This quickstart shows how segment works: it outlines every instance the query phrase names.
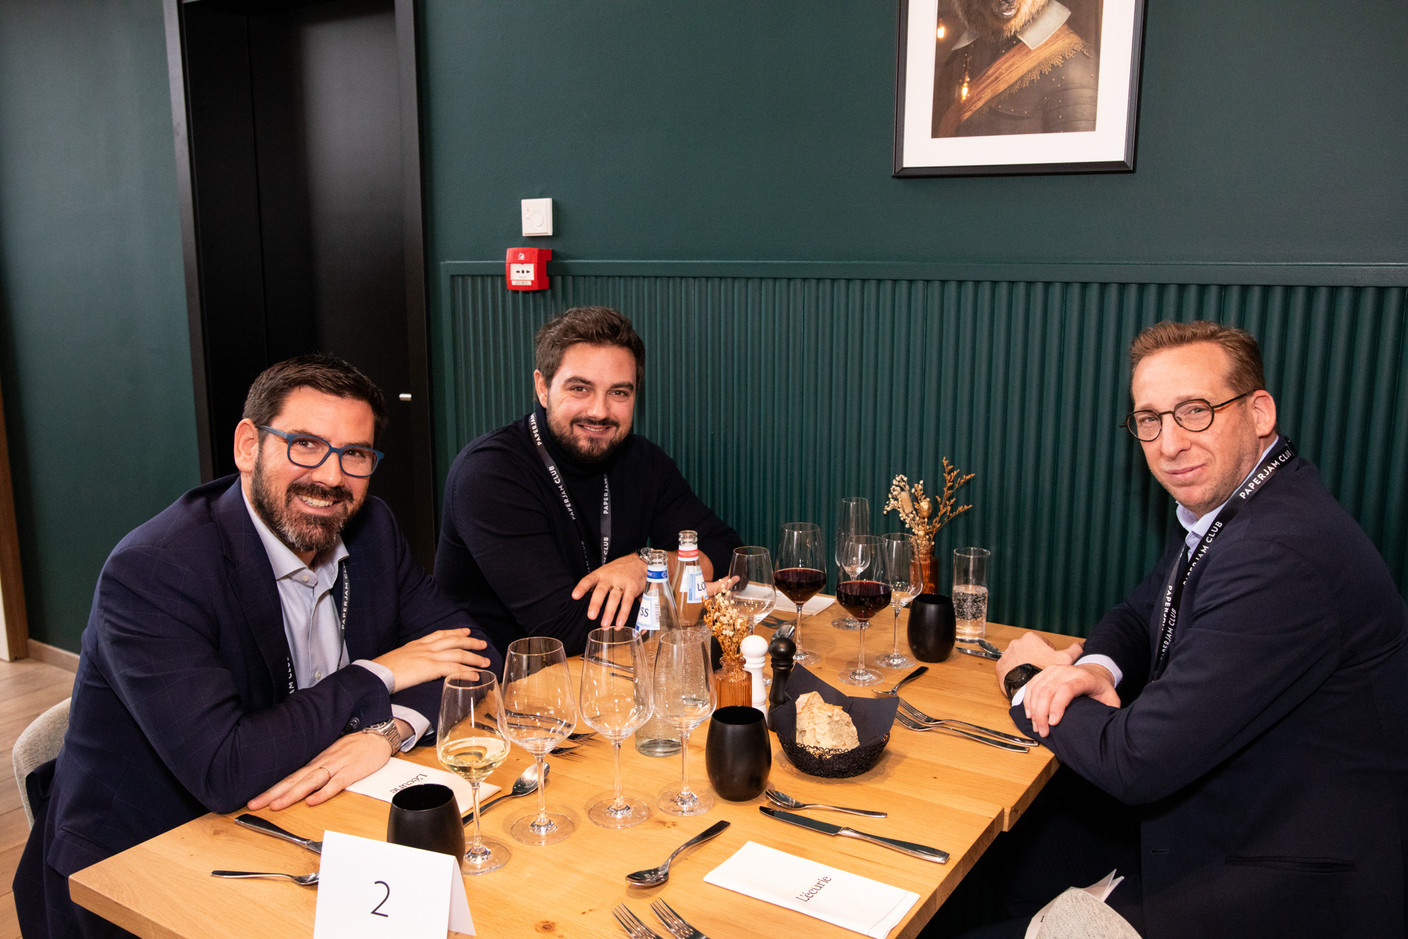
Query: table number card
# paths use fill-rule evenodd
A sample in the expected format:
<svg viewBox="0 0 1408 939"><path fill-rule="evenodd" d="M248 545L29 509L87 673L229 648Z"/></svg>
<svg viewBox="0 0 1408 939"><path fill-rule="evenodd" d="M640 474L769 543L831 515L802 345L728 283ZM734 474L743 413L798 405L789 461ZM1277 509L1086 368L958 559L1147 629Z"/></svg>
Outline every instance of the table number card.
<svg viewBox="0 0 1408 939"><path fill-rule="evenodd" d="M455 857L330 831L324 837L313 939L424 939L444 939L447 930L474 936L475 932L462 877Z"/></svg>

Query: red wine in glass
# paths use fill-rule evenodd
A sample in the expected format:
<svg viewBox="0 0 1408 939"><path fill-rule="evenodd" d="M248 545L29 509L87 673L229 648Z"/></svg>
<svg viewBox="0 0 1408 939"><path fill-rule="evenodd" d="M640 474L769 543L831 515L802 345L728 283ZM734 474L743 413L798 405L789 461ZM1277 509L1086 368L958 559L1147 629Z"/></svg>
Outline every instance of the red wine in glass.
<svg viewBox="0 0 1408 939"><path fill-rule="evenodd" d="M794 567L774 571L774 581L776 588L795 604L804 604L820 591L825 584L826 576L824 572L818 569Z"/></svg>
<svg viewBox="0 0 1408 939"><path fill-rule="evenodd" d="M889 605L891 597L891 587L886 583L870 580L844 581L838 585L837 594L838 602L852 615L861 620L869 620L875 613Z"/></svg>

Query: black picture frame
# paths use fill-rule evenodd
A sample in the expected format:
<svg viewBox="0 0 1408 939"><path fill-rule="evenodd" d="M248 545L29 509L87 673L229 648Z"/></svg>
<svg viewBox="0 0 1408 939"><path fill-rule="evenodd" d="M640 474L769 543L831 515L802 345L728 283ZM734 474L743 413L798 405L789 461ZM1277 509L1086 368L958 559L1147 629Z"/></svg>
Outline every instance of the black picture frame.
<svg viewBox="0 0 1408 939"><path fill-rule="evenodd" d="M967 31L951 0L901 0L898 28L893 176L898 177L1133 172L1145 0L1047 0L1038 24L1035 20L1014 52L998 56L996 42L977 30ZM1060 94L1048 93L1059 82Z"/></svg>

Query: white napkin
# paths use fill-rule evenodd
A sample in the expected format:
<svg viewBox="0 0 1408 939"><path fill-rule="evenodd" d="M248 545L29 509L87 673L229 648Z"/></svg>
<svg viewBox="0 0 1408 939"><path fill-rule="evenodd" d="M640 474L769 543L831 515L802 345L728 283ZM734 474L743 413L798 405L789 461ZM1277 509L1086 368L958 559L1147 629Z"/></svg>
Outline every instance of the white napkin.
<svg viewBox="0 0 1408 939"><path fill-rule="evenodd" d="M835 597L827 595L817 594L810 599L803 605L803 616L810 616L822 612L835 602ZM779 590L778 603L775 615L783 613L791 614L792 619L795 619L796 604L784 597Z"/></svg>
<svg viewBox="0 0 1408 939"><path fill-rule="evenodd" d="M448 786L454 791L461 814L469 812L473 807L473 794L469 783L462 778L445 770L426 766L401 758L392 758L382 768L347 787L349 791L360 793L389 803L397 792L411 785L436 783ZM501 788L487 782L480 785L480 797L481 803Z"/></svg>
<svg viewBox="0 0 1408 939"><path fill-rule="evenodd" d="M704 876L706 882L790 909L878 939L884 939L919 899L918 894L783 852L749 841L725 862Z"/></svg>

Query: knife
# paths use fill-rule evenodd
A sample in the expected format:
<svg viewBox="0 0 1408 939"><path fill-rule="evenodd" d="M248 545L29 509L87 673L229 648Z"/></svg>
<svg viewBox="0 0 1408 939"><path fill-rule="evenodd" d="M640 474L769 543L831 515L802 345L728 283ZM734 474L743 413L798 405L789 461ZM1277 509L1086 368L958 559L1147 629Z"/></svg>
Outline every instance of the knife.
<svg viewBox="0 0 1408 939"><path fill-rule="evenodd" d="M990 660L998 660L1002 656L992 654L982 650L977 650L960 647L955 647L954 651L960 652L965 654Z"/></svg>
<svg viewBox="0 0 1408 939"><path fill-rule="evenodd" d="M760 811L766 815L808 829L830 835L841 835L855 838L893 849L920 859L943 863L948 860L949 854L941 850L923 845L889 838L867 833L766 806L759 806Z"/></svg>
<svg viewBox="0 0 1408 939"><path fill-rule="evenodd" d="M315 853L320 855L323 845L322 841L315 841L298 836L269 821L246 812L235 818L235 823L244 827L269 835L289 841Z"/></svg>

